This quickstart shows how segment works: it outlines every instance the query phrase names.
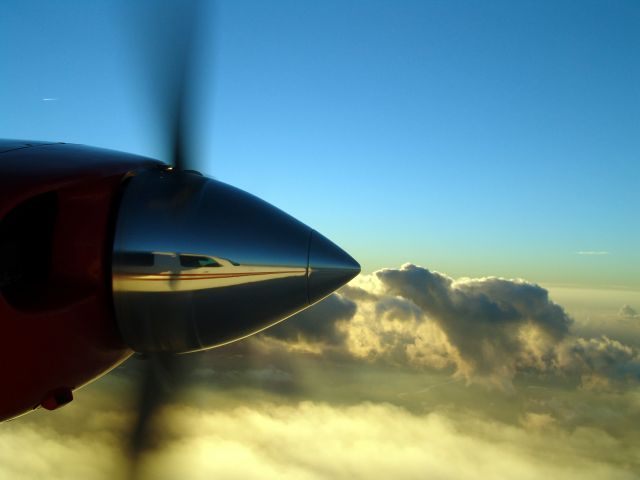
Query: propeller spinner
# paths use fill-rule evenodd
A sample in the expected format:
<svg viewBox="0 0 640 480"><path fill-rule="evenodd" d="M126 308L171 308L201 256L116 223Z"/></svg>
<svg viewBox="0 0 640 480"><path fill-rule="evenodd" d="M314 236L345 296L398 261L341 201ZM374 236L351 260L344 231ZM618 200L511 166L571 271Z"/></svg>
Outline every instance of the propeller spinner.
<svg viewBox="0 0 640 480"><path fill-rule="evenodd" d="M183 353L211 348L245 337L279 322L325 297L357 275L361 269L358 263L338 246L299 221L257 197L224 183L189 172L154 169L132 177L125 189L117 220L113 252L113 290L117 321L126 343L137 352Z"/></svg>

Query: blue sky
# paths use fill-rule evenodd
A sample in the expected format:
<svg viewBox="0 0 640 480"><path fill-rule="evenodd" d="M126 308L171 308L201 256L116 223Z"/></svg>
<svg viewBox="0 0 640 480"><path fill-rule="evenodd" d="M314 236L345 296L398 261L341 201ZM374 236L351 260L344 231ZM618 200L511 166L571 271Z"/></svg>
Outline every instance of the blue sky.
<svg viewBox="0 0 640 480"><path fill-rule="evenodd" d="M199 120L197 168L267 199L335 240L362 262L365 271L412 262L457 276L500 275L550 283L639 287L640 199L640 6L637 2L295 1L221 1L205 12L211 19L196 72ZM2 60L0 136L80 142L154 156L162 154L157 118L148 101L150 84L134 60L136 46L122 25L126 4L102 1L22 2L12 0L0 19L0 53ZM607 252L598 255L576 252Z"/></svg>

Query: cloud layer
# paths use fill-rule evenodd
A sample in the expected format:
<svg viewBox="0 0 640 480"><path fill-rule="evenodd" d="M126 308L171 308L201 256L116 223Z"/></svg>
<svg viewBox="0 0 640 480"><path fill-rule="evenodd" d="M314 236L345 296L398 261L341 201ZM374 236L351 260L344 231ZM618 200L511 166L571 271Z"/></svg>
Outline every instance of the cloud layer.
<svg viewBox="0 0 640 480"><path fill-rule="evenodd" d="M630 445L603 430L585 426L569 430L559 428L551 414L527 412L515 426L480 417L470 412L440 410L416 415L391 404L361 403L349 406L313 401L292 404L254 403L228 408L203 409L183 404L169 406L163 415L164 441L160 449L148 452L143 459L140 478L157 480L190 479L286 479L319 480L323 479L428 478L459 480L480 478L533 480L543 478L628 480L636 477L637 459ZM85 478L94 480L124 478L127 470L120 434L128 415L113 401L110 408L99 410L89 397L75 412L51 414L43 426L33 422L13 423L0 434L0 477L20 479L50 478L61 479ZM87 422L79 425L78 416Z"/></svg>
<svg viewBox="0 0 640 480"><path fill-rule="evenodd" d="M450 371L470 382L482 383L509 390L516 375L525 374L576 376L595 387L593 379L598 377L600 387L613 381L636 381L640 374L640 358L637 349L602 335L594 338L581 338L571 333L573 321L562 307L551 300L547 290L540 286L518 279L506 279L493 277L455 279L409 263L398 269L385 269L359 279L307 312L286 322L281 328L266 332L261 338L264 342L273 339L284 341L289 348L305 346L316 353L345 355L355 359L386 362L394 365ZM635 310L626 305L619 314L634 319Z"/></svg>
<svg viewBox="0 0 640 480"><path fill-rule="evenodd" d="M162 455L150 456L146 467L150 478L171 479L181 477L181 466L185 461L192 467L190 478L257 479L317 479L428 478L447 479L498 478L538 479L543 478L583 479L632 479L633 474L626 465L602 463L602 446L606 449L620 447L613 437L588 429L578 429L570 433L558 429L549 422L532 416L525 427L515 427L462 415L458 417L437 413L414 415L388 404L363 404L344 408L310 401L292 406L265 405L261 408L241 407L230 411L203 413L186 408L175 408L167 413L167 421L176 427Z"/></svg>
<svg viewBox="0 0 640 480"><path fill-rule="evenodd" d="M154 480L181 478L260 479L425 478L448 479L495 478L632 479L639 474L640 423L640 362L636 345L625 341L625 334L612 339L605 331L576 334L576 321L540 286L525 281L496 278L456 279L409 264L356 279L352 284L303 313L253 338L208 352L180 357L194 373L156 419L156 449L146 452L141 471ZM124 448L132 424L135 386L139 385L141 361L133 361L77 393L75 402L56 412L41 411L2 425L0 432L0 478L112 479L125 477L128 468ZM612 312L619 328L636 329L637 310L628 305Z"/></svg>

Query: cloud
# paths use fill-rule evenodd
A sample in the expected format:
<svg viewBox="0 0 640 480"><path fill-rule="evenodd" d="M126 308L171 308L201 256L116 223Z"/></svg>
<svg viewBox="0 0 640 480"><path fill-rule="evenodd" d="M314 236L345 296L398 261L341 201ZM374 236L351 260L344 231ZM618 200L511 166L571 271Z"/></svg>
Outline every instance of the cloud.
<svg viewBox="0 0 640 480"><path fill-rule="evenodd" d="M640 380L640 355L635 349L618 341L603 336L597 339L593 338L589 339L579 338L562 346L559 350L561 352L559 362L564 371L576 372L582 375L582 385L587 388L607 388L612 386L612 382L636 381Z"/></svg>
<svg viewBox="0 0 640 480"><path fill-rule="evenodd" d="M611 255L611 253L607 251L579 251L575 253L578 255L597 256Z"/></svg>
<svg viewBox="0 0 640 480"><path fill-rule="evenodd" d="M189 404L176 404L164 409L162 447L146 453L141 466L142 477L157 480L181 478L198 479L338 479L429 478L460 480L480 478L532 480L542 478L625 480L635 478L637 434L632 445L602 429L583 426L564 430L550 413L525 412L517 425L484 418L469 412L454 412L443 409L417 414L387 403L360 403L352 405L338 405L315 401L305 401L292 404L260 403L201 409ZM0 432L0 477L27 480L46 477L60 479L86 478L93 480L123 478L128 466L121 445L121 420L126 417L112 395L111 408L100 410L90 402L83 404L80 414L88 423L79 425L69 409L44 427L34 422L13 423ZM63 423L75 423L75 429L72 434Z"/></svg>
<svg viewBox="0 0 640 480"><path fill-rule="evenodd" d="M455 279L409 263L397 269L384 269L367 276L362 276L306 313L293 318L262 336L263 340L274 340L291 350L307 351L323 356L340 354L355 361L384 362L394 366L447 371L470 382L499 387L504 390L513 390L513 380L518 375L550 375L577 378L588 388L610 388L621 382L634 382L640 379L639 352L624 343L602 335L592 338L582 338L572 333L573 321L563 308L551 300L547 290L540 286L523 280L491 277ZM637 315L631 307L625 305L620 314L627 317Z"/></svg>
<svg viewBox="0 0 640 480"><path fill-rule="evenodd" d="M265 405L261 408L241 407L232 410L206 413L187 408L174 408L167 413L167 423L172 426L173 434L164 451L147 459L146 470L150 478L162 480L183 476L184 464L192 468L191 478L296 479L413 478L466 479L472 478L519 479L557 478L570 479L632 479L634 474L622 464L602 462L610 450L619 447L619 441L602 431L584 428L569 432L558 429L542 415L530 415L525 429L464 415L448 415L440 412L418 415L388 404L361 404L343 407L311 402L303 402L292 406ZM633 462L633 452L627 452L627 461Z"/></svg>
<svg viewBox="0 0 640 480"><path fill-rule="evenodd" d="M45 102L48 102L57 101L60 99L56 98L42 98L41 100Z"/></svg>
<svg viewBox="0 0 640 480"><path fill-rule="evenodd" d="M556 421L554 417L550 414L546 413L526 412L521 419L520 422L523 427L528 430L535 430L548 428L555 425Z"/></svg>
<svg viewBox="0 0 640 480"><path fill-rule="evenodd" d="M486 381L508 388L516 370L530 368L546 371L554 366L554 346L567 337L572 320L561 307L550 300L547 291L541 287L521 280L510 280L493 277L455 280L443 274L407 263L399 269L385 269L377 272L370 278L362 280L360 285L347 291L346 295L356 292L354 298L363 299L358 305L358 318L348 325L351 350L358 356L387 356L398 362L403 358L410 363L439 368L454 367L458 374L475 381Z"/></svg>
<svg viewBox="0 0 640 480"><path fill-rule="evenodd" d="M561 307L550 301L547 291L541 287L521 280L509 280L495 277L454 280L448 276L406 263L399 269L384 269L375 274L386 288L388 293L409 300L419 307L425 315L441 329L447 340L459 355L457 366L459 371L468 377L479 376L499 381L510 380L518 367L546 368L552 360L552 346L568 334L571 320Z"/></svg>
<svg viewBox="0 0 640 480"><path fill-rule="evenodd" d="M334 345L341 344L344 340L344 333L336 327L339 322L348 321L354 316L357 307L355 302L338 294L332 294L324 300L268 330L265 335L275 339L293 341L313 343L326 343Z"/></svg>
<svg viewBox="0 0 640 480"><path fill-rule="evenodd" d="M625 319L640 319L640 314L633 308L629 305L625 304L621 308L618 313L618 317Z"/></svg>

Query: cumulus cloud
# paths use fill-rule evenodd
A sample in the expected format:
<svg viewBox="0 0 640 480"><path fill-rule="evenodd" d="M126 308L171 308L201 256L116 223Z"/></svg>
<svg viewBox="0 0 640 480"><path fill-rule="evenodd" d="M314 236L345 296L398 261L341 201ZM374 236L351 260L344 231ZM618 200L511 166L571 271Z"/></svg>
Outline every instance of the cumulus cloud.
<svg viewBox="0 0 640 480"><path fill-rule="evenodd" d="M541 287L521 280L509 280L492 277L487 278L454 280L448 276L406 263L401 269L387 269L377 272L376 276L386 288L388 293L412 301L441 330L458 355L456 365L459 371L469 378L476 376L502 381L512 378L518 366L545 368L553 361L552 346L568 334L571 320L561 307L550 301L547 291Z"/></svg>
<svg viewBox="0 0 640 480"><path fill-rule="evenodd" d="M362 276L309 311L289 320L277 329L266 332L262 338L279 340L289 345L322 345L313 351L326 356L331 351L338 351L356 360L381 361L394 365L450 371L465 380L511 390L514 377L520 373L549 374L581 378L585 386L611 385L611 381L636 381L640 372L638 352L633 348L609 337L581 338L571 333L573 321L563 308L552 301L547 290L540 286L520 279L506 279L493 277L456 279L409 263L396 269L384 269L367 276ZM625 305L619 315L635 319L635 310Z"/></svg>
<svg viewBox="0 0 640 480"><path fill-rule="evenodd" d="M587 388L607 388L612 386L612 382L640 381L640 354L633 348L603 335L601 338L593 338L589 339L577 338L570 343L564 344L560 350L560 364L565 370L579 373L582 377L582 385Z"/></svg>
<svg viewBox="0 0 640 480"><path fill-rule="evenodd" d="M534 370L541 372L553 371L557 366L557 346L568 338L572 320L564 310L550 299L547 290L530 282L491 277L475 279L466 278L455 280L442 274L409 263L398 269L385 269L359 279L340 293L356 303L357 311L351 320L336 325L347 337L346 347L356 358L382 359L391 363L439 369L449 369L470 381L493 384L509 390L513 378L518 371Z"/></svg>

